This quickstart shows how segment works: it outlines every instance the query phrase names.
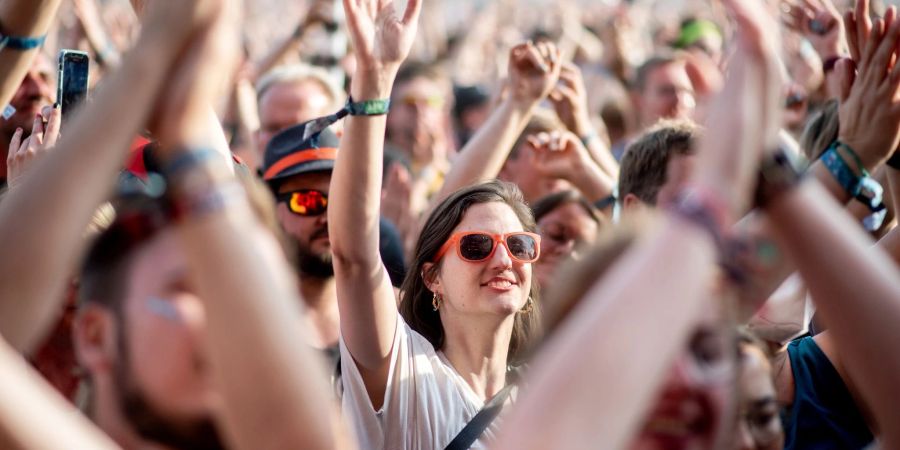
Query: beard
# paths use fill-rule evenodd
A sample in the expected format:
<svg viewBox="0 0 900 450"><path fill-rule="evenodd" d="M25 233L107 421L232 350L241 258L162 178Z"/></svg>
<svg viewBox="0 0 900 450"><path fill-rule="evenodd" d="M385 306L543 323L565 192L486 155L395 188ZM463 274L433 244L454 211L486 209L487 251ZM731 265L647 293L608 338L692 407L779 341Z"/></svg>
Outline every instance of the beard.
<svg viewBox="0 0 900 450"><path fill-rule="evenodd" d="M168 417L157 411L134 381L129 368L131 366L124 339L119 345L120 351L119 363L114 370L114 384L120 409L130 425L139 436L146 440L176 449L222 450L226 448L211 417L200 417L187 420Z"/></svg>
<svg viewBox="0 0 900 450"><path fill-rule="evenodd" d="M297 269L298 273L304 276L315 278L324 279L330 278L334 276L334 272L332 260L333 258L330 250L323 252L316 252L312 250L311 246L291 236L296 253L297 259ZM327 227L313 233L309 241L311 241L320 237L327 237Z"/></svg>

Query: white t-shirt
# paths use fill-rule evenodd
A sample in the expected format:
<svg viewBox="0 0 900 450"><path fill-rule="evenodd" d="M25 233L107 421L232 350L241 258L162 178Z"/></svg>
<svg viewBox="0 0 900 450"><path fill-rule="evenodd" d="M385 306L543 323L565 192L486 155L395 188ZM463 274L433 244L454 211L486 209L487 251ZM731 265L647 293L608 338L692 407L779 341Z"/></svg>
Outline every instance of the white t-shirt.
<svg viewBox="0 0 900 450"><path fill-rule="evenodd" d="M484 403L455 370L441 352L437 352L427 339L410 328L402 318L398 317L383 406L379 411L374 410L358 370L342 338L340 342L343 395L342 402L343 414L351 425L362 450L443 450L449 443L482 408ZM498 416L470 449L484 449L493 438L500 420Z"/></svg>

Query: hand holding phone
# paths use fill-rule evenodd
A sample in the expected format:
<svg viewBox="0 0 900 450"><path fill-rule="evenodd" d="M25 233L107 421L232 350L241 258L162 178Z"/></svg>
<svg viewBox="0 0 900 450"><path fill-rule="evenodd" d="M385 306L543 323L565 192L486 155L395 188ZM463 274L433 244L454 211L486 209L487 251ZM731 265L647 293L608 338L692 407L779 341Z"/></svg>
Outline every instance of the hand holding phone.
<svg viewBox="0 0 900 450"><path fill-rule="evenodd" d="M87 97L89 77L89 57L87 53L78 51L64 49L60 51L59 58L59 65L57 95L57 101L60 105L64 118L68 117L74 108Z"/></svg>

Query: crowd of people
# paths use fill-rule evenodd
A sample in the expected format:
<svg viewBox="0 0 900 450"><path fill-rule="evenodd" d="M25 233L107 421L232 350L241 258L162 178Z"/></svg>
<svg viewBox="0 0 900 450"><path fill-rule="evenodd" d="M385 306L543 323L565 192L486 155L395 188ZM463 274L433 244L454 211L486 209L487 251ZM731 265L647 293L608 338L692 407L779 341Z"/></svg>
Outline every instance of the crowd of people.
<svg viewBox="0 0 900 450"><path fill-rule="evenodd" d="M0 448L7 449L509 449L900 449L900 19L896 8L873 0L748 0L560 2L427 2L423 0L310 0L268 11L273 21L299 21L260 28L252 3L233 0L0 0L0 341ZM82 50L91 58L89 95L77 105L61 105L53 59L61 49Z"/></svg>

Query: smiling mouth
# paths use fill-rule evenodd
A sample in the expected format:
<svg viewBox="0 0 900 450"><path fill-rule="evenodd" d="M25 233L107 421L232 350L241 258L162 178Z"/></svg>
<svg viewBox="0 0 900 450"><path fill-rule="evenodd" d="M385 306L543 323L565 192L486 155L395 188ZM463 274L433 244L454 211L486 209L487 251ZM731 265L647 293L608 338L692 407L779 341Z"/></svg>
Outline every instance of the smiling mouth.
<svg viewBox="0 0 900 450"><path fill-rule="evenodd" d="M518 284L507 279L495 278L481 285L483 286L495 289L503 290L507 290L517 285Z"/></svg>

